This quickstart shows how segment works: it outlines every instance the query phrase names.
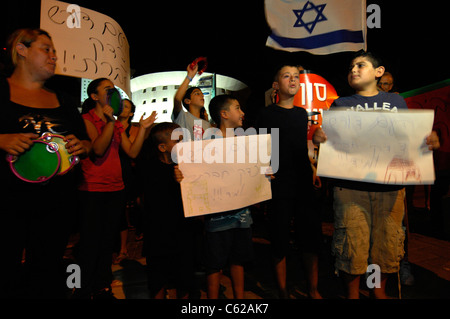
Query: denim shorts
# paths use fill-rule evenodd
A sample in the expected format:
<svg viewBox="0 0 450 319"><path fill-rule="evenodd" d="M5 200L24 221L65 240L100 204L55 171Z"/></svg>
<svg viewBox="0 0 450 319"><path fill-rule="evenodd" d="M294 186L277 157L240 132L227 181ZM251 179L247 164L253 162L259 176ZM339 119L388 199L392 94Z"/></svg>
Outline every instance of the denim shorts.
<svg viewBox="0 0 450 319"><path fill-rule="evenodd" d="M335 263L336 270L341 271L354 275L361 275L366 273L368 264L375 264L379 266L382 273L394 273L399 271L399 263L404 255L404 243L405 235L402 225L405 209L405 189L389 192L368 192L334 187L334 224L335 229L333 237L332 248L333 254L336 258Z"/></svg>

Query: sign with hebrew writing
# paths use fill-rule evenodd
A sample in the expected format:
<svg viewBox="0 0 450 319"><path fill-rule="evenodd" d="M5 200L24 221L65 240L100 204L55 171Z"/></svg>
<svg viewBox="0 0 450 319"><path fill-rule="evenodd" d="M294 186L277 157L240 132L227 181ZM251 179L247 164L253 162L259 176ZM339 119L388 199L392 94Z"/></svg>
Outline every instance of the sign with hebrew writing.
<svg viewBox="0 0 450 319"><path fill-rule="evenodd" d="M432 151L428 150L425 140L432 130L434 115L433 110L408 110L396 112L360 112L338 110L324 112L322 127L329 139L320 146L317 175L325 177L383 184L407 185L420 184L433 184L435 177L434 172Z"/></svg>
<svg viewBox="0 0 450 319"><path fill-rule="evenodd" d="M189 217L229 211L246 207L266 200L271 199L271 187L269 179L265 174L270 165L271 155L271 143L270 134L256 135L213 139L178 143L175 148L178 165L184 177L180 183L185 217Z"/></svg>
<svg viewBox="0 0 450 319"><path fill-rule="evenodd" d="M95 79L103 77L107 78L131 96L130 85L130 69L129 46L127 39L120 25L113 19L103 14L76 5L54 0L41 0L41 18L40 27L45 30L51 35L58 57L56 74L82 78Z"/></svg>

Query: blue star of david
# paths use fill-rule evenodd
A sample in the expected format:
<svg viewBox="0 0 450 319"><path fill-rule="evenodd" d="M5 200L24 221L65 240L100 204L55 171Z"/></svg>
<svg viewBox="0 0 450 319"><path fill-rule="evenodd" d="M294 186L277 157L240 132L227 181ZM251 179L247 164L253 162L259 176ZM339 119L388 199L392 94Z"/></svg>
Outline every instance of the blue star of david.
<svg viewBox="0 0 450 319"><path fill-rule="evenodd" d="M294 14L296 15L297 19L293 27L303 27L311 34L313 31L317 23L322 21L326 21L328 19L323 15L323 11L326 5L326 4L317 5L317 6L310 1L308 1L301 10L293 10ZM315 10L317 14L314 20L312 21L306 22L302 19L304 14L309 11L312 11L310 10Z"/></svg>

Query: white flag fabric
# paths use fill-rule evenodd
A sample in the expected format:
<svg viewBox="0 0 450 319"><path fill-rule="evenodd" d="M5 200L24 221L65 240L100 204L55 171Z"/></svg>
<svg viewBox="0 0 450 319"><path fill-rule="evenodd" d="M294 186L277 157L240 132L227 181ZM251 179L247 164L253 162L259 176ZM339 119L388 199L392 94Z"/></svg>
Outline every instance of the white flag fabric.
<svg viewBox="0 0 450 319"><path fill-rule="evenodd" d="M315 0L311 1L303 0L265 0L266 21L272 30L272 34L268 37L266 45L273 48L292 52L297 51L304 51L321 55L347 51L357 51L366 48L366 0Z"/></svg>

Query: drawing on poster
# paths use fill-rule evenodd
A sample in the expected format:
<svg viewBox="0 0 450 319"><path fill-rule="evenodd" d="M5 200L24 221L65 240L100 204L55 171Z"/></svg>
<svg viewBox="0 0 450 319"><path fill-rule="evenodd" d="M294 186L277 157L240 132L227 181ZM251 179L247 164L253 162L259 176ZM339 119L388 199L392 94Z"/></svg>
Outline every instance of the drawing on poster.
<svg viewBox="0 0 450 319"><path fill-rule="evenodd" d="M320 146L317 174L321 176L342 179L385 184L432 184L435 178L432 151L428 151L425 140L432 130L434 115L432 110L413 110L394 112L358 112L343 110L333 110L324 112L323 121L323 128L328 138L327 142Z"/></svg>
<svg viewBox="0 0 450 319"><path fill-rule="evenodd" d="M393 158L391 162L387 165L384 181L385 184L397 184L414 183L421 184L421 179L420 168L416 165L414 161L400 158Z"/></svg>

